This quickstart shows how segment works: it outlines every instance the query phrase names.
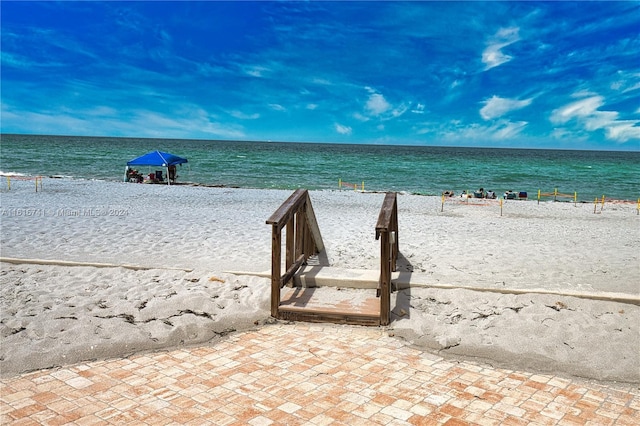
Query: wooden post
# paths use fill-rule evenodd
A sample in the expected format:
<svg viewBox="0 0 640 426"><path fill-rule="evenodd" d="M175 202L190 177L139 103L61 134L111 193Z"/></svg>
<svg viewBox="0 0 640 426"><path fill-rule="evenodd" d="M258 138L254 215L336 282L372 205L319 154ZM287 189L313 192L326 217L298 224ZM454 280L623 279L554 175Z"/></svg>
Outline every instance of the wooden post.
<svg viewBox="0 0 640 426"><path fill-rule="evenodd" d="M276 225L272 225L272 263L271 267L272 271L271 278L271 314L274 318L278 318L278 310L280 303L280 294L281 286L280 288L281 272L281 232Z"/></svg>
<svg viewBox="0 0 640 426"><path fill-rule="evenodd" d="M388 325L390 322L390 307L391 277L392 271L396 271L396 263L399 250L398 236L397 209L396 193L388 192L385 197L376 226L376 239L380 239L381 243L380 260L380 277L379 281L380 309L380 325Z"/></svg>
<svg viewBox="0 0 640 426"><path fill-rule="evenodd" d="M383 231L381 234L381 261L380 266L381 270L380 281L380 321L381 325L388 325L390 322L390 282L391 278L389 244L389 235L388 231Z"/></svg>
<svg viewBox="0 0 640 426"><path fill-rule="evenodd" d="M296 220L295 229L296 227L295 236L295 258L297 259L300 255L304 254L304 232L306 225L306 221L304 209L304 206L301 206L295 216Z"/></svg>
<svg viewBox="0 0 640 426"><path fill-rule="evenodd" d="M294 228L294 220L289 220L286 225L286 251L285 270L289 270L293 264L295 255L294 250L295 243L294 242L295 233ZM283 285L287 285L286 281Z"/></svg>

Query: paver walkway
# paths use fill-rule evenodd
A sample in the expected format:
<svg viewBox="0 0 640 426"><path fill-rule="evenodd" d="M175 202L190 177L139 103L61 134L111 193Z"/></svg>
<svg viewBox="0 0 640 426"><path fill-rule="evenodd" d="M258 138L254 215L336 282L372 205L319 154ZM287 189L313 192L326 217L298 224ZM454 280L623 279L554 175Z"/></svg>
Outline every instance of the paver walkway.
<svg viewBox="0 0 640 426"><path fill-rule="evenodd" d="M114 424L156 425L175 424L209 425L368 425L441 424L454 425L475 424L488 425L553 424L640 425L640 391L637 386L615 387L543 375L492 368L475 363L451 361L419 350L377 328L305 324L274 324L256 330L234 334L212 346L138 355L125 359L99 361L33 373L0 381L0 425L53 425L64 424L87 425Z"/></svg>

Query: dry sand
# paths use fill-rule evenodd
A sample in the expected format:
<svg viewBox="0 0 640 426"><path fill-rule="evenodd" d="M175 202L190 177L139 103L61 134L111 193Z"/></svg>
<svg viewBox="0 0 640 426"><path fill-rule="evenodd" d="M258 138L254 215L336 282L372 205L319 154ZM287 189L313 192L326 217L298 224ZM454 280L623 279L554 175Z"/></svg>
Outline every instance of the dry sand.
<svg viewBox="0 0 640 426"><path fill-rule="evenodd" d="M3 262L0 277L0 373L4 376L92 359L125 356L135 352L210 342L232 331L252 328L269 321L269 279L229 273L225 271L267 272L270 264L270 228L264 222L292 192L286 191L127 184L112 182L45 179L43 192L34 193L31 185L3 187L0 210L2 258L19 259L13 263ZM592 204L581 204L507 200L500 217L499 203L448 201L441 212L440 198L402 195L398 195L400 256L398 269L402 274L420 274L431 288L414 287L394 293L392 321L388 332L444 356L473 357L497 366L527 369L611 381L640 383L640 278L640 220L634 204L607 204L594 215ZM332 267L375 270L378 266L379 242L375 240L374 228L384 194L314 190L310 195ZM593 300L608 296L636 303ZM98 266L71 266L62 262L88 262Z"/></svg>

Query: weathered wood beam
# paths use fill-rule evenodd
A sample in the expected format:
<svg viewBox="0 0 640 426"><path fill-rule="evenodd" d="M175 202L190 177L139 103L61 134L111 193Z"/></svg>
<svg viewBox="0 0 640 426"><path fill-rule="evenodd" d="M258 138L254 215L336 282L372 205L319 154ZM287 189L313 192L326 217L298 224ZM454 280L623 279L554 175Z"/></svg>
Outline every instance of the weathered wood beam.
<svg viewBox="0 0 640 426"><path fill-rule="evenodd" d="M279 232L295 214L303 203L305 203L308 197L308 191L305 189L298 189L278 208L266 222L268 224L274 225Z"/></svg>
<svg viewBox="0 0 640 426"><path fill-rule="evenodd" d="M279 288L282 288L288 281L292 279L295 274L304 263L306 259L305 258L304 254L301 254L296 260L293 264L285 273L282 277L280 281Z"/></svg>
<svg viewBox="0 0 640 426"><path fill-rule="evenodd" d="M320 231L317 223L315 214L312 205L310 198L306 204L306 209L305 214L308 225L309 230L310 230L315 247L318 253L324 250L324 246Z"/></svg>
<svg viewBox="0 0 640 426"><path fill-rule="evenodd" d="M274 318L278 318L278 308L280 304L280 296L281 256L281 234L280 230L277 230L276 226L272 226L272 258L271 267L272 271L271 278L271 314Z"/></svg>

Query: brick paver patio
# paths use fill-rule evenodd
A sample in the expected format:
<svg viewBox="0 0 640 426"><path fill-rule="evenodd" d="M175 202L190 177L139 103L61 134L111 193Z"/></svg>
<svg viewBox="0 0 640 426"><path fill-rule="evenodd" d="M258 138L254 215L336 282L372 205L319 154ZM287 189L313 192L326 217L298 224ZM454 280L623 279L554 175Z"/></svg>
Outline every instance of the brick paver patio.
<svg viewBox="0 0 640 426"><path fill-rule="evenodd" d="M305 324L274 324L255 330L234 334L211 346L137 355L124 359L91 362L68 367L36 372L0 381L0 425L85 425L118 424L152 425L179 424L204 425L461 425L469 424L492 425L610 425L640 425L640 389L636 386L612 386L539 374L493 368L476 363L448 360L419 350L377 328Z"/></svg>

